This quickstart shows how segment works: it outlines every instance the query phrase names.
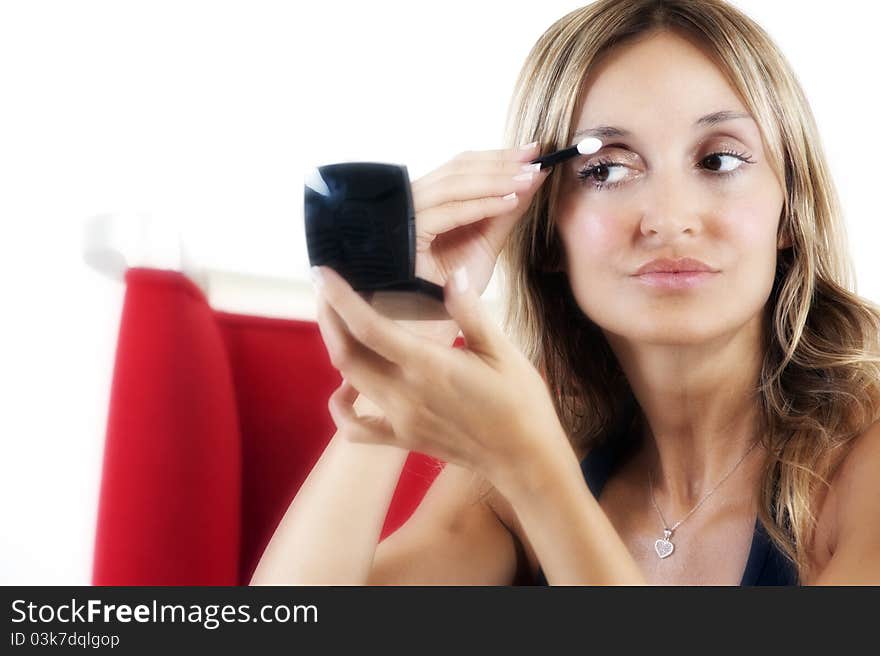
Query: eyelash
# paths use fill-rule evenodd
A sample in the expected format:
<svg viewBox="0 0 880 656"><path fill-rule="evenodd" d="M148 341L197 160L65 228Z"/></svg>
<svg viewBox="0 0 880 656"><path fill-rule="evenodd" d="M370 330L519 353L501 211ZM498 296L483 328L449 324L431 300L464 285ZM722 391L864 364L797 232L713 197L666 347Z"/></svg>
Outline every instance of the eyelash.
<svg viewBox="0 0 880 656"><path fill-rule="evenodd" d="M624 182L624 179L613 183L608 183L596 182L591 180L592 176L598 168L603 166L608 167L619 167L624 165L608 160L601 160L594 165L582 169L578 172L577 176L583 185L589 184L594 188L598 190L609 189L615 188ZM704 157L701 162L710 157L718 155L727 155L735 157L747 164L754 163L750 155L731 150L724 150L711 153ZM740 166L731 171L711 173L715 176L723 179L728 178L740 172L744 167Z"/></svg>

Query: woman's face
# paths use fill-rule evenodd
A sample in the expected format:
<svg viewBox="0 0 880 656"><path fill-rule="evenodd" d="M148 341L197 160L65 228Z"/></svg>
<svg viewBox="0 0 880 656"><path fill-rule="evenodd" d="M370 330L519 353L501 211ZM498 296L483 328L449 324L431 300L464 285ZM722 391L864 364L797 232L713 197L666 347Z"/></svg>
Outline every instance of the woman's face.
<svg viewBox="0 0 880 656"><path fill-rule="evenodd" d="M720 71L696 46L672 33L661 32L610 53L586 80L582 111L576 122L577 132L598 126L616 126L629 133L623 136L600 136L606 145L599 153L565 161L558 227L565 251L565 265L578 306L603 330L630 340L658 344L690 344L731 332L759 317L771 290L775 272L778 223L783 206L783 188L768 163L758 126L750 117L696 124L699 118L721 111L749 113ZM696 257L716 271L691 288L660 288L633 274L644 263L657 258Z"/></svg>

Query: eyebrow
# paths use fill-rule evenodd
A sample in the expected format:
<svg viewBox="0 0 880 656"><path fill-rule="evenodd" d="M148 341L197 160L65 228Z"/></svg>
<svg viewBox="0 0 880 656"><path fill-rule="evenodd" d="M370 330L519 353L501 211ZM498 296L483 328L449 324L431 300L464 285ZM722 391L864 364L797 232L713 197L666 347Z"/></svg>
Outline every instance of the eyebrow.
<svg viewBox="0 0 880 656"><path fill-rule="evenodd" d="M581 137L588 136L593 136L601 139L604 141L610 138L631 136L631 132L625 129L614 126L604 125L578 131L573 137L576 143ZM751 114L742 112L726 110L722 110L708 114L697 119L694 123L694 128L713 125L730 120L743 118L754 119Z"/></svg>

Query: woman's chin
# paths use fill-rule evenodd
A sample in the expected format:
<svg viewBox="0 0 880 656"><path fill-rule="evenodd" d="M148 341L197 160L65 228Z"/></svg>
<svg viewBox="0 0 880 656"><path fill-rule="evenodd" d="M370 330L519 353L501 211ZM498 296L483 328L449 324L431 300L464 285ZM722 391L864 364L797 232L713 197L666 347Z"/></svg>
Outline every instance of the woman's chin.
<svg viewBox="0 0 880 656"><path fill-rule="evenodd" d="M716 323L707 324L705 313L700 313L701 319L686 313L667 313L663 316L634 313L626 324L618 323L617 330L612 327L604 329L606 333L610 332L629 342L669 346L694 346L716 340L728 331Z"/></svg>

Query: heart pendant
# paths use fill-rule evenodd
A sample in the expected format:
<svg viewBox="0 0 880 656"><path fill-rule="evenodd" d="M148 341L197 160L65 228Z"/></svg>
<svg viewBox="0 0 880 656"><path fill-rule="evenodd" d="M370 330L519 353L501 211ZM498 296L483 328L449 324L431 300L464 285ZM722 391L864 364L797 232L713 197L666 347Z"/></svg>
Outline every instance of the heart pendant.
<svg viewBox="0 0 880 656"><path fill-rule="evenodd" d="M674 547L673 543L665 539L656 539L654 546L655 550L661 559L665 558L672 554Z"/></svg>

